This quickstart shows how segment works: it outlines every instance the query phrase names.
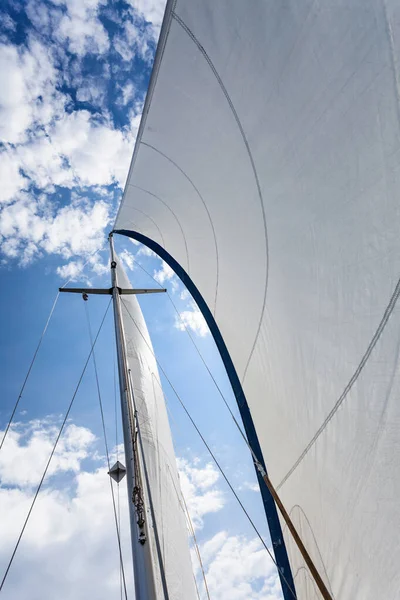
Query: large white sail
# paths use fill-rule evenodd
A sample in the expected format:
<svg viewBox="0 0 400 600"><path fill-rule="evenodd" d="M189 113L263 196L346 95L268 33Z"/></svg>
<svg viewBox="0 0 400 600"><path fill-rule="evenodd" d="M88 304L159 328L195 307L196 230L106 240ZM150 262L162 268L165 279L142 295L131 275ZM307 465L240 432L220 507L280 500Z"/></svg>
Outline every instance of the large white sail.
<svg viewBox="0 0 400 600"><path fill-rule="evenodd" d="M127 360L132 382L139 433L137 440L139 452L143 457L142 466L142 482L156 584L156 600L195 600L196 594L189 550L188 537L174 451L163 392L148 330L135 295L122 295L121 299L122 319L126 342ZM118 285L126 289L132 287L119 261L117 273Z"/></svg>
<svg viewBox="0 0 400 600"><path fill-rule="evenodd" d="M164 247L190 275L215 317L245 391L269 473L304 542L334 598L368 600L400 598L400 482L399 391L400 313L397 301L400 291L400 168L400 4L394 0L290 0L277 2L269 0L177 0L168 2L155 65L130 172L115 228L142 233ZM299 600L320 598L308 572L289 536L285 534Z"/></svg>

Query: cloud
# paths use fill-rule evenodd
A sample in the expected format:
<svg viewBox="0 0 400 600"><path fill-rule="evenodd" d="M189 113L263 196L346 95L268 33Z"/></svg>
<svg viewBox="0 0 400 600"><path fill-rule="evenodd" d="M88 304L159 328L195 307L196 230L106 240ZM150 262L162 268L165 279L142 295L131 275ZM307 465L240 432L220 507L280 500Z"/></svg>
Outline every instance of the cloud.
<svg viewBox="0 0 400 600"><path fill-rule="evenodd" d="M67 205L55 211L51 203L45 197L37 203L32 203L28 194L22 194L16 202L5 207L2 211L0 217L0 238L2 242L2 251L5 256L11 258L19 257L22 264L27 264L39 255L44 253L61 255L65 260L72 257L91 254L103 247L105 243L104 230L110 220L109 207L104 201L100 200L92 204L82 201L78 201L71 205Z"/></svg>
<svg viewBox="0 0 400 600"><path fill-rule="evenodd" d="M166 1L164 0L128 0L128 4L132 7L133 11L147 22L152 24L157 32L161 28L162 20L163 19Z"/></svg>
<svg viewBox="0 0 400 600"><path fill-rule="evenodd" d="M2 184L0 188L0 203L6 203L12 200L19 191L24 189L28 186L28 181L22 174L20 170L19 165L12 153L6 150L0 153L0 180Z"/></svg>
<svg viewBox="0 0 400 600"><path fill-rule="evenodd" d="M272 600L281 600L282 598L279 581L275 566L258 538L250 539L244 536L231 536L225 531L221 531L199 547L203 561L206 565L206 578L211 597L215 600ZM198 574L199 587L204 591L204 586Z"/></svg>
<svg viewBox="0 0 400 600"><path fill-rule="evenodd" d="M89 597L105 600L111 597L119 597L119 558L110 491L106 465L98 461L94 471L82 470L83 461L93 452L95 436L87 429L69 423L60 441L54 460L51 473L38 498L5 585L4 592L8 600L15 600L28 597L32 600L49 600L55 597L65 600L84 600ZM8 517L0 520L0 568L3 573L32 500L33 489L39 480L56 434L53 421L48 419L19 425L11 431L0 454L0 514ZM128 582L128 597L133 597L133 589L129 534L129 527L123 526L121 532L126 575ZM126 487L122 482L120 499L122 523L128 523ZM58 489L53 487L56 480Z"/></svg>
<svg viewBox="0 0 400 600"><path fill-rule="evenodd" d="M0 14L0 25L9 31L15 31L16 29L16 25L15 21L7 14L4 13Z"/></svg>
<svg viewBox="0 0 400 600"><path fill-rule="evenodd" d="M13 427L9 431L0 454L0 479L3 486L11 486L28 487L36 485L40 479L58 433L59 425L55 425L49 420L42 421L31 421L26 425L19 424ZM73 424L68 424L65 429L54 455L48 472L50 476L63 471L79 472L82 461L87 458L96 438L91 431L83 427L78 427ZM4 432L0 432L1 438Z"/></svg>
<svg viewBox="0 0 400 600"><path fill-rule="evenodd" d="M123 106L127 106L134 98L136 93L136 90L132 82L127 82L125 85L120 87L121 93L121 98L120 98L118 103Z"/></svg>
<svg viewBox="0 0 400 600"><path fill-rule="evenodd" d="M133 254L128 251L128 250L124 249L119 255L119 257L124 265L130 270L134 270L134 262L135 258Z"/></svg>
<svg viewBox="0 0 400 600"><path fill-rule="evenodd" d="M26 141L32 128L42 126L50 121L63 112L68 99L66 95L59 92L56 88L56 83L58 76L53 64L53 58L50 50L36 40L30 39L28 48L21 48L8 44L0 44L0 76L2 83L0 87L0 142L14 144Z"/></svg>
<svg viewBox="0 0 400 600"><path fill-rule="evenodd" d="M205 467L200 467L191 463L185 459L178 458L177 462L178 466L180 481L180 485L195 529L201 529L204 525L204 515L217 512L223 508L225 502L223 493L215 485L219 479L219 473L211 463L205 465Z"/></svg>
<svg viewBox="0 0 400 600"><path fill-rule="evenodd" d="M48 477L36 503L4 588L7 600L17 600L28 597L32 600L49 600L55 597L65 600L85 600L89 597L104 600L119 596L119 561L112 505L106 466L96 452L97 440L89 429L69 423L60 441ZM4 571L31 502L33 491L40 478L58 430L58 424L54 418L14 424L0 453L0 514L8 517L0 520L0 570ZM278 580L274 566L258 540L222 531L200 543L200 551L205 567L211 598L219 600L281 600ZM193 520L198 528L204 525L204 517L221 509L224 504L224 498L218 488L219 476L213 465L178 458L181 485ZM129 535L126 478L120 485L121 532L125 571L128 584L128 597L133 597L133 586ZM198 565L193 562L202 598L205 598L203 585L200 579Z"/></svg>
<svg viewBox="0 0 400 600"><path fill-rule="evenodd" d="M162 261L161 269L154 271L153 275L154 279L164 286L168 281L170 284L173 292L177 291L179 286L177 278L174 272L170 266L164 261ZM147 255L147 251L143 251L142 253Z"/></svg>
<svg viewBox="0 0 400 600"><path fill-rule="evenodd" d="M180 316L176 315L175 320L175 327L183 332L187 328L192 330L193 332L201 337L204 337L209 334L209 330L206 322L202 314L193 300L191 300L188 305L188 310L180 311Z"/></svg>
<svg viewBox="0 0 400 600"><path fill-rule="evenodd" d="M109 49L110 45L108 34L99 18L99 8L105 2L102 0L52 0L56 4L66 7L66 12L61 18L56 29L55 34L61 42L67 43L69 51L80 56L87 54L103 54Z"/></svg>
<svg viewBox="0 0 400 600"><path fill-rule="evenodd" d="M156 257L155 258L159 259L158 255L148 247L143 245L142 244L137 253L137 256Z"/></svg>

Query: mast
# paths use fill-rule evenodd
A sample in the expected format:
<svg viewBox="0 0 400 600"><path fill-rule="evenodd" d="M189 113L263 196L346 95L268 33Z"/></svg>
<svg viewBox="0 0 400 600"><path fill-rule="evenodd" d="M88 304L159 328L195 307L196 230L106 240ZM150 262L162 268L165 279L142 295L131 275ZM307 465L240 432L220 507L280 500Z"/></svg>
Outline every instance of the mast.
<svg viewBox="0 0 400 600"><path fill-rule="evenodd" d="M125 454L131 538L136 600L156 600L156 593L154 568L149 537L148 525L143 498L143 481L139 447L133 400L133 393L130 382L126 353L126 345L121 313L120 288L118 287L116 254L115 256L112 233L109 237L111 257L111 277L116 341L118 362L119 381Z"/></svg>

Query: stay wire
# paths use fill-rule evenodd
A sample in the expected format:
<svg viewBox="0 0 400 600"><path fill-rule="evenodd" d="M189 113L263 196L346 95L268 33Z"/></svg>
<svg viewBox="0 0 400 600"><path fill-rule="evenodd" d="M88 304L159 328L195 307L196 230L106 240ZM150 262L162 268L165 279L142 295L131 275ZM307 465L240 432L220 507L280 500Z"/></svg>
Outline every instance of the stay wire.
<svg viewBox="0 0 400 600"><path fill-rule="evenodd" d="M17 399L15 403L10 417L3 435L0 445L0 451L2 448L5 440L10 428L27 383L41 345L46 332L55 309L57 302L59 298L60 292L57 292L56 296L51 309L44 328L41 334L37 345L30 363Z"/></svg>
<svg viewBox="0 0 400 600"><path fill-rule="evenodd" d="M102 328L110 306L112 298L110 299L88 356L85 363L74 392L65 415L45 468L41 479L39 483L29 509L22 528L16 543L4 575L0 587L0 592L1 592L9 572L20 543L32 512L46 475L52 459L63 431L71 410L76 396L79 389L98 338Z"/></svg>
<svg viewBox="0 0 400 600"><path fill-rule="evenodd" d="M173 479L171 473L170 474L172 483L179 503L186 517L189 531L193 539L194 544L196 553L202 573L202 575L208 600L210 600L210 596L207 581L203 563L201 556L199 547L192 520L185 499L183 492L180 489L180 495L176 487ZM194 576L197 593L199 597L199 592L196 579Z"/></svg>
<svg viewBox="0 0 400 600"><path fill-rule="evenodd" d="M16 401L9 419L0 444L0 452L2 448L14 418L17 409L33 367L44 337L46 333L61 292L57 292L56 296L51 309L45 325L40 337L32 358ZM98 252L104 251L105 245L100 250L96 250L93 254L91 254L87 260L82 266L79 271L82 272L85 267L93 256ZM62 288L65 288L72 279L71 277L63 284Z"/></svg>
<svg viewBox="0 0 400 600"><path fill-rule="evenodd" d="M97 365L95 353L93 348L92 356L93 363L94 367L97 390L100 410L104 440L108 467L109 472L111 469L110 459L105 424L104 413L99 381ZM122 572L123 583L125 598L127 600L127 592L125 575L120 535L120 530L119 526L113 485L111 476L109 476L113 507L117 538L119 551L120 565L120 575ZM93 347L93 342L91 325L87 302L84 302L90 342Z"/></svg>
<svg viewBox="0 0 400 600"><path fill-rule="evenodd" d="M180 396L170 380L151 347L132 316L124 300L121 297L121 301L125 307L127 313L152 354L156 362L186 414L209 453L228 486L248 520L277 569L279 574L285 582L294 599L296 599L296 595L277 563L274 556L269 549L251 517L247 511L228 478L219 462L189 412Z"/></svg>

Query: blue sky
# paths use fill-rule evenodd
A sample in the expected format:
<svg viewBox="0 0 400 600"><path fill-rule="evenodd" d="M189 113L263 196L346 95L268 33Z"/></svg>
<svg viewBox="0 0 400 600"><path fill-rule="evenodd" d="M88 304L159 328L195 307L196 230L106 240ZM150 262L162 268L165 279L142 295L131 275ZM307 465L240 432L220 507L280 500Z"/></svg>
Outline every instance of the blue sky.
<svg viewBox="0 0 400 600"><path fill-rule="evenodd" d="M111 230L133 149L163 13L163 2L152 0L107 1L103 0L74 0L30 1L2 0L0 14L0 220L2 297L1 302L0 374L1 380L0 429L4 429L59 286L69 279L86 285L109 286L107 233ZM36 507L2 594L5 598L62 599L90 597L119 598L118 562L95 383L92 366L84 378L52 471ZM116 238L116 247L135 286L155 286L152 276L170 292L145 298L141 303L159 360L223 466L266 540L268 535L251 461L245 446L182 324L186 324L231 406L236 410L225 373L203 319L175 275L154 255L129 240ZM61 295L15 418L16 422L0 455L0 570L2 575L35 485L39 479L60 420L71 397L90 346L83 303L79 296ZM175 446L181 471L181 480L203 554L212 598L216 600L275 600L281 597L272 564L216 470L168 384L164 383ZM115 447L114 384L115 352L111 309L96 349L110 447ZM103 297L92 297L87 305L94 330L98 326L108 301ZM125 519L124 540L126 563L130 563ZM121 499L124 518L127 500L122 492ZM170 297L182 315L178 319Z"/></svg>

